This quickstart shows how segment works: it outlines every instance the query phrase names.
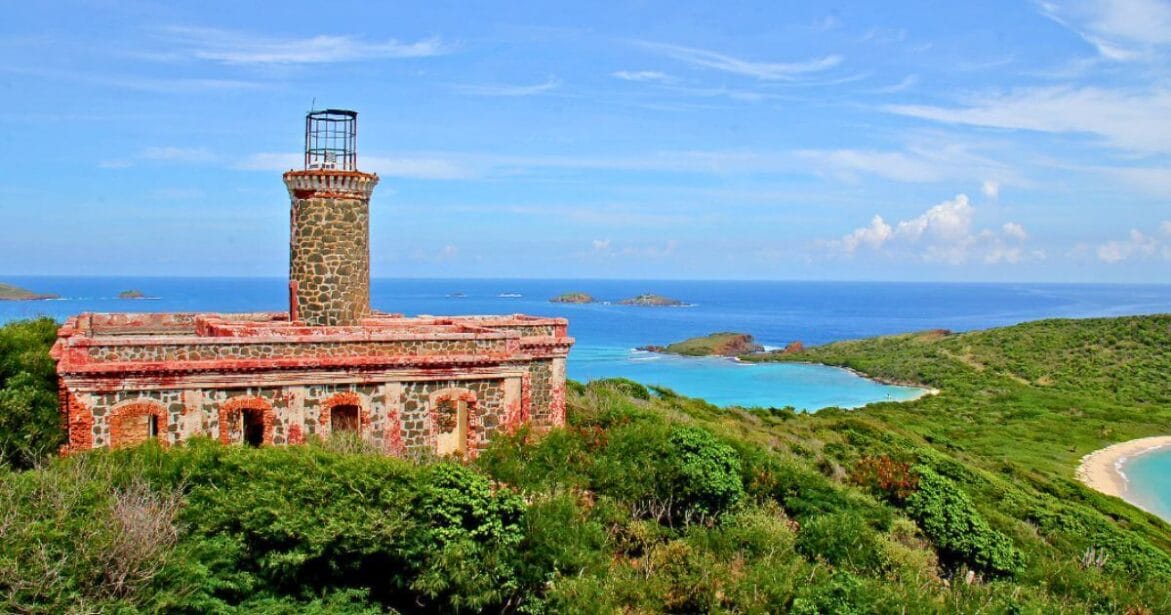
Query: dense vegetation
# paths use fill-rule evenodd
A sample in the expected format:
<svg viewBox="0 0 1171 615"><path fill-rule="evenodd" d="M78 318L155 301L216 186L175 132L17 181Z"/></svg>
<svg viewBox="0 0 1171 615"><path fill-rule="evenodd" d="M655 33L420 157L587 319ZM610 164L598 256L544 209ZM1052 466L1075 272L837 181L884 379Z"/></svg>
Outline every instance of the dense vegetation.
<svg viewBox="0 0 1171 615"><path fill-rule="evenodd" d="M153 447L78 455L29 470L0 471L0 611L45 612L114 610L316 612L442 611L495 612L719 611L821 613L907 612L1152 613L1171 611L1171 527L1117 500L1096 495L1071 479L1079 456L1112 441L1162 432L1171 421L1171 316L1104 320L1054 321L962 335L909 335L813 348L794 358L848 365L890 379L919 381L941 389L941 394L906 404L878 404L859 411L727 410L619 379L571 386L569 426L540 435L525 431L498 439L475 463L394 459L363 452L358 442L250 449L199 441L166 451ZM6 327L20 330L32 357L51 340L35 336L37 322ZM7 376L12 345L0 355Z"/></svg>

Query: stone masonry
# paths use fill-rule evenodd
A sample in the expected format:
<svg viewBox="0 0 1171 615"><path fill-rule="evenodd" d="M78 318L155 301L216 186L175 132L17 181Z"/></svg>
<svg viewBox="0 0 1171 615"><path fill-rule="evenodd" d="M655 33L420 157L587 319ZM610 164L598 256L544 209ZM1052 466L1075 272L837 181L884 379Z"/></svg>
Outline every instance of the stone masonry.
<svg viewBox="0 0 1171 615"><path fill-rule="evenodd" d="M259 446L299 444L313 438L331 438L347 431L391 455L435 455L441 442L454 454L473 458L494 435L530 423L541 429L565 424L566 362L572 343L565 319L524 316L411 317L378 312L370 308L369 201L379 177L352 169L308 168L283 174L291 200L290 223L289 312L234 314L90 314L71 317L60 329L52 353L57 363L61 417L68 441L62 452L133 445L152 439L169 446L200 435L223 443ZM356 160L356 153L342 151L342 160Z"/></svg>
<svg viewBox="0 0 1171 615"><path fill-rule="evenodd" d="M354 325L369 312L369 288L369 199L378 179L376 175L357 172L318 169L285 173L284 179L291 198L290 267L291 308L298 319L314 326Z"/></svg>

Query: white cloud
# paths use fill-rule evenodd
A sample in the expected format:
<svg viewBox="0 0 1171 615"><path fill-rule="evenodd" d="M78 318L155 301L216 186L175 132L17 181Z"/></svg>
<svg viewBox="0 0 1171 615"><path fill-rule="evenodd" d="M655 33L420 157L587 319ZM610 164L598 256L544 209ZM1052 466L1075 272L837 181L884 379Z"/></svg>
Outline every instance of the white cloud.
<svg viewBox="0 0 1171 615"><path fill-rule="evenodd" d="M965 145L946 142L918 142L896 151L846 149L828 150L800 150L794 153L797 157L813 163L815 172L847 181L856 181L859 174L870 175L901 182L922 183L950 180L969 181L992 174L1014 180L1015 172L999 162L974 153Z"/></svg>
<svg viewBox="0 0 1171 615"><path fill-rule="evenodd" d="M1165 221L1160 224L1158 232L1164 236L1163 238L1153 235L1144 233L1136 229L1131 229L1127 237L1123 239L1107 241L1098 245L1095 251L1097 258L1103 262L1113 264L1128 260L1139 260L1160 257L1165 260L1171 260L1171 221Z"/></svg>
<svg viewBox="0 0 1171 615"><path fill-rule="evenodd" d="M1102 57L1114 61L1156 60L1156 50L1171 44L1171 4L1161 0L1068 0L1064 1L1043 1L1038 3L1041 13L1074 32L1095 48Z"/></svg>
<svg viewBox="0 0 1171 615"><path fill-rule="evenodd" d="M1002 230L1005 236L1023 241L1027 239L1028 235L1022 225L1014 222L1008 222L1003 225Z"/></svg>
<svg viewBox="0 0 1171 615"><path fill-rule="evenodd" d="M149 160L189 163L203 163L215 160L215 155L209 150L205 148L188 148L168 146L164 147L149 147L144 150L140 157Z"/></svg>
<svg viewBox="0 0 1171 615"><path fill-rule="evenodd" d="M559 86L560 82L556 79L550 78L543 83L528 85L496 84L464 84L456 85L455 89L466 94L481 96L510 97L529 96L547 92Z"/></svg>
<svg viewBox="0 0 1171 615"><path fill-rule="evenodd" d="M802 74L827 70L841 63L842 58L836 54L799 62L784 63L778 62L761 62L745 60L717 52L701 49L669 44L648 42L637 43L643 47L696 67L706 68L755 78L761 80L792 80Z"/></svg>
<svg viewBox="0 0 1171 615"><path fill-rule="evenodd" d="M638 82L650 82L671 83L676 79L662 72L646 70L642 71L633 71L621 70L611 73L611 76L622 80Z"/></svg>
<svg viewBox="0 0 1171 615"><path fill-rule="evenodd" d="M880 215L875 215L869 227L861 227L843 237L841 241L841 247L847 254L853 254L859 246L865 245L875 250L880 249L893 235L893 228L884 221Z"/></svg>
<svg viewBox="0 0 1171 615"><path fill-rule="evenodd" d="M1005 223L998 231L973 229L974 209L966 195L960 194L953 199L937 204L918 216L890 225L879 215L875 215L868 226L858 228L838 239L820 242L826 249L850 258L863 249L896 257L908 257L925 261L959 265L976 258L988 264L1015 263L1044 257L1043 252L1037 250L1027 251L1024 244L1029 236L1021 225L1013 222Z"/></svg>
<svg viewBox="0 0 1171 615"><path fill-rule="evenodd" d="M413 43L404 43L392 39L376 42L369 42L352 36L320 35L302 38L272 38L250 33L210 28L186 27L170 27L162 30L160 36L170 42L187 48L188 52L195 58L230 64L312 64L346 62L374 59L410 58L440 55L450 50L437 38L424 39Z"/></svg>
<svg viewBox="0 0 1171 615"><path fill-rule="evenodd" d="M1079 133L1096 135L1115 147L1145 153L1171 153L1171 124L1166 118L1171 117L1171 91L1159 90L1145 92L1102 89L1094 87L1073 88L1063 87L1022 88L1010 93L992 94L970 100L966 106L948 108L923 105L892 105L884 108L893 113L946 123L1056 133Z"/></svg>
<svg viewBox="0 0 1171 615"><path fill-rule="evenodd" d="M592 241L592 246L595 251L607 251L610 249L611 243L610 239L596 239Z"/></svg>
<svg viewBox="0 0 1171 615"><path fill-rule="evenodd" d="M981 190L984 196L990 199L998 199L1000 191L1000 183L994 180L986 180L982 183Z"/></svg>
<svg viewBox="0 0 1171 615"><path fill-rule="evenodd" d="M897 83L871 90L872 93L881 94L889 94L901 92L910 89L919 83L919 77L916 75L908 75Z"/></svg>

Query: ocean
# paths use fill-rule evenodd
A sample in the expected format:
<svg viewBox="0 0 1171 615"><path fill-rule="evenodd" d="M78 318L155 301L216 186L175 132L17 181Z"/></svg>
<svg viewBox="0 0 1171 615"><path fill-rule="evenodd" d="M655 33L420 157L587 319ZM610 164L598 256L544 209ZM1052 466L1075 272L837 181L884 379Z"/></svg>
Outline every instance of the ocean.
<svg viewBox="0 0 1171 615"><path fill-rule="evenodd" d="M987 284L726 281L532 280L494 279L375 279L372 283L372 304L386 312L440 315L514 313L569 317L571 334L578 340L569 358L569 377L583 381L619 376L665 387L721 405L784 407L812 410L830 406L850 408L876 401L910 399L922 393L920 389L879 384L838 369L804 365L748 365L725 359L668 357L634 350L646 344L662 344L719 331L748 332L767 347L781 347L794 340L809 344L928 329L973 330L1053 317L1079 317L1171 312L1171 285ZM3 280L35 291L61 295L58 301L0 302L0 321L44 315L60 319L85 311L276 311L286 309L286 281L282 278L162 278L8 277ZM617 305L618 300L644 293L655 293L680 299L687 307L642 307ZM578 305L552 304L547 299L571 290L591 293L600 303ZM122 301L116 294L125 289L139 289L151 299Z"/></svg>

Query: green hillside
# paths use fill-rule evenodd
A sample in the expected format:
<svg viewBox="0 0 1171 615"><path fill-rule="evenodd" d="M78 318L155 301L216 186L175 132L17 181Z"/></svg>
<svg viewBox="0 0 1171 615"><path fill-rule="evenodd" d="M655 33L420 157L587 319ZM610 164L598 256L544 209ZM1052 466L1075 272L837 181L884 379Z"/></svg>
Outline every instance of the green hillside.
<svg viewBox="0 0 1171 615"><path fill-rule="evenodd" d="M805 415L785 410L728 410L619 379L571 386L568 427L540 435L525 431L499 439L474 464L382 458L353 441L253 450L202 441L164 451L154 447L79 455L30 470L0 470L0 610L41 613L134 610L177 612L430 612L1159 613L1171 611L1171 526L1118 500L1097 495L1072 479L1080 455L1112 442L1170 431L1171 316L1074 321L1049 321L957 336L936 332L836 344L769 359L819 361L853 367L879 377L925 383L942 391L919 401ZM0 344L0 374L40 374L47 341L35 325L5 326ZM35 433L0 439L7 460L11 443L44 437ZM3 389L0 410L19 408ZM32 375L16 383L32 392Z"/></svg>

